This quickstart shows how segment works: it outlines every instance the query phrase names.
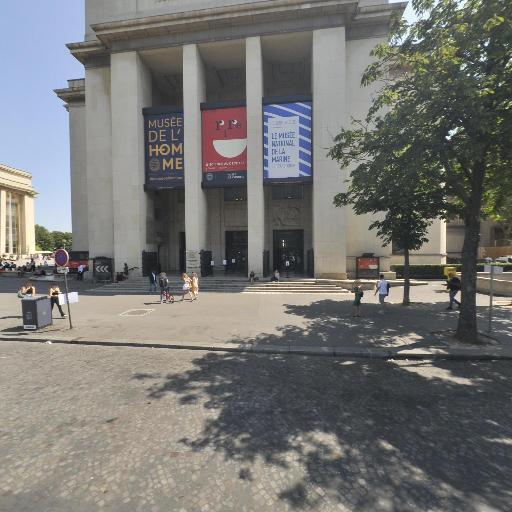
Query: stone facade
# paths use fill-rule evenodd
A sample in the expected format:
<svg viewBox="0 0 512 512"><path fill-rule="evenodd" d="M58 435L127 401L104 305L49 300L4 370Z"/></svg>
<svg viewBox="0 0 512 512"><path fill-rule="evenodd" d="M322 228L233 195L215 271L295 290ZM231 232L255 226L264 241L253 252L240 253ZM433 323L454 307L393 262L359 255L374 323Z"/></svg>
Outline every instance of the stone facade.
<svg viewBox="0 0 512 512"><path fill-rule="evenodd" d="M374 233L368 230L371 218L357 216L348 208L334 208L333 195L344 188L349 169L342 171L326 155L335 135L355 117L365 116L375 89L360 87L361 73L371 61L370 50L386 38L391 14L403 11L405 3L390 3L386 0L316 0L307 2L238 0L86 0L85 41L67 45L73 55L85 65L85 80L70 81L68 88L55 91L66 102L70 115L72 195L74 250L90 250L90 256L112 256L119 271L125 262L131 267L141 267L141 251L156 252L162 269L198 271L201 251L210 251L215 268L243 257L243 266L236 262L237 272L255 271L258 275L292 257L299 273L314 272L316 277L338 277L355 272L355 258L367 252L381 257L382 270L388 269L392 259L391 248L383 246ZM309 97L313 105L312 153L313 183L288 188L263 185L263 98ZM247 185L237 198L221 189L202 188L201 107L202 102L243 101L247 110ZM144 191L143 108L178 104L184 112L185 190ZM440 263L446 259L446 232L443 222L432 225L430 242L412 258L413 262ZM294 243L293 256L282 249Z"/></svg>
<svg viewBox="0 0 512 512"><path fill-rule="evenodd" d="M0 163L0 258L17 258L23 256L29 256L35 253L34 199L36 194L32 186L32 176L26 172Z"/></svg>

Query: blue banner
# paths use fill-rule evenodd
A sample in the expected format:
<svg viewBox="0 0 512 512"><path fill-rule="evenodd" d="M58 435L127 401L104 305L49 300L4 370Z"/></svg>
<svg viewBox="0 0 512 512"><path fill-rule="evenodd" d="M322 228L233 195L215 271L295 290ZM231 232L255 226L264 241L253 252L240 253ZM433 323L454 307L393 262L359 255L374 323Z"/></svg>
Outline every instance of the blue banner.
<svg viewBox="0 0 512 512"><path fill-rule="evenodd" d="M164 112L152 113L150 109L145 109L144 115L145 159L145 188L150 190L180 188L184 188L184 143L183 112Z"/></svg>
<svg viewBox="0 0 512 512"><path fill-rule="evenodd" d="M309 100L300 102L280 103L264 105L263 113L264 117L264 181L277 183L296 182L312 182L312 104Z"/></svg>

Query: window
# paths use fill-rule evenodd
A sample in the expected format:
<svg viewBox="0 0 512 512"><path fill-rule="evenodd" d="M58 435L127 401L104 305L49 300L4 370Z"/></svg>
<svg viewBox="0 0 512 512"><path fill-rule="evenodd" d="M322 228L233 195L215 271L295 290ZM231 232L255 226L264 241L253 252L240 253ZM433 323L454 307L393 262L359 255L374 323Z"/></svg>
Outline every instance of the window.
<svg viewBox="0 0 512 512"><path fill-rule="evenodd" d="M228 202L237 201L247 201L247 187L234 187L232 188L224 188L224 201Z"/></svg>
<svg viewBox="0 0 512 512"><path fill-rule="evenodd" d="M272 186L272 200L295 199L303 199L303 184L285 184L283 185L276 185Z"/></svg>

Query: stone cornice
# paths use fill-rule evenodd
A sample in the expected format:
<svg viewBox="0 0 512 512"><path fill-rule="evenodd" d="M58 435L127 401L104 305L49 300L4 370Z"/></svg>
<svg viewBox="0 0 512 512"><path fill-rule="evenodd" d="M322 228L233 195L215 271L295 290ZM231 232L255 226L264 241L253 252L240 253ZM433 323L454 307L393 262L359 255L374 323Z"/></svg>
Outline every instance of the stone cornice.
<svg viewBox="0 0 512 512"><path fill-rule="evenodd" d="M12 167L5 164L0 164L0 188L4 188L34 197L37 195L31 184L32 176L30 173ZM16 176L25 180L30 180L30 183L23 183L15 179Z"/></svg>
<svg viewBox="0 0 512 512"><path fill-rule="evenodd" d="M96 40L68 44L69 51L81 62L86 65L107 65L111 46L126 41L130 41L182 34L189 34L219 30L242 25L253 25L269 23L278 24L280 20L288 22L295 19L300 20L311 19L311 29L315 28L314 19L331 17L339 20L341 16L349 32L356 32L360 29L372 25L387 23L393 12L405 10L407 2L359 6L358 0L285 0L266 0L257 3L247 3L209 9L204 9L97 24L91 26L97 38Z"/></svg>
<svg viewBox="0 0 512 512"><path fill-rule="evenodd" d="M55 88L54 92L60 99L66 103L65 107L68 109L70 105L77 105L75 106L85 105L85 79L77 79L75 80L68 80L68 88L56 89Z"/></svg>

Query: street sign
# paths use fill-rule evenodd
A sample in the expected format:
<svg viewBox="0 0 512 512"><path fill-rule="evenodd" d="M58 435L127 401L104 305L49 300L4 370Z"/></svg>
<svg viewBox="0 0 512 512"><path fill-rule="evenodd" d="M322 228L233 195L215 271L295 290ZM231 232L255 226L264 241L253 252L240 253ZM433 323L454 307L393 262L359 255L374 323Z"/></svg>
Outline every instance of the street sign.
<svg viewBox="0 0 512 512"><path fill-rule="evenodd" d="M64 267L68 264L69 260L69 255L67 251L63 249L58 249L55 253L54 259L57 266Z"/></svg>
<svg viewBox="0 0 512 512"><path fill-rule="evenodd" d="M66 299L66 294L59 294L58 297L59 305L78 303L78 292L70 292L67 294L67 298Z"/></svg>
<svg viewBox="0 0 512 512"><path fill-rule="evenodd" d="M58 267L57 269L57 273L62 274L67 274L69 272L69 268L67 267Z"/></svg>

